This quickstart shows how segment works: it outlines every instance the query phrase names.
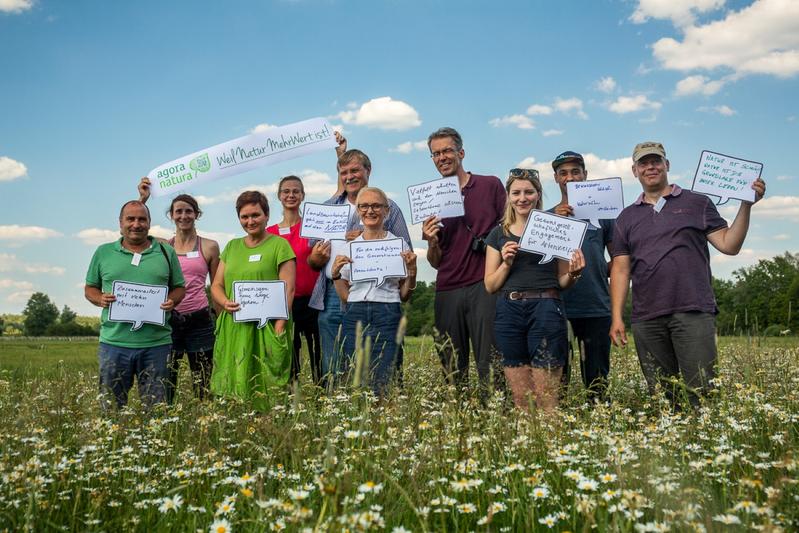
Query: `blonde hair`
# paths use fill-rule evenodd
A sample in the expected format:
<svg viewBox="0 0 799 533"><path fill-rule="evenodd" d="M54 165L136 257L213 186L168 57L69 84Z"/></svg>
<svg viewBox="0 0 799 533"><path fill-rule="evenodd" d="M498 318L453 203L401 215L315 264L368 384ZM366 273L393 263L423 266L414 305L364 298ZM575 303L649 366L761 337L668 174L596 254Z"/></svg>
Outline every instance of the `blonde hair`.
<svg viewBox="0 0 799 533"><path fill-rule="evenodd" d="M505 185L506 192L508 196L501 224L504 235L509 237L510 233L509 227L516 222L516 214L510 200L510 191L511 185L516 181L521 180L530 182L539 195L534 209L541 209L543 204L543 194L542 187L538 172L533 169L512 169Z"/></svg>
<svg viewBox="0 0 799 533"><path fill-rule="evenodd" d="M367 186L360 189L356 197L356 208L362 194L368 192L376 194L380 196L385 206L384 218L387 218L389 212L391 208L387 195L380 188Z"/></svg>

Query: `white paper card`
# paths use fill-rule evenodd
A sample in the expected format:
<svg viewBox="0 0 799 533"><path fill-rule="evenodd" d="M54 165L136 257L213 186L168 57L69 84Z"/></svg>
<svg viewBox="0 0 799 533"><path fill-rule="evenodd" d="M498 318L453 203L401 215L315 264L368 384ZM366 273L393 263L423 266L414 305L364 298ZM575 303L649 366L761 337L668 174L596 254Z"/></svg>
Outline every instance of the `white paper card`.
<svg viewBox="0 0 799 533"><path fill-rule="evenodd" d="M249 262L257 262L261 260L261 254L254 254L249 256Z"/></svg>
<svg viewBox="0 0 799 533"><path fill-rule="evenodd" d="M692 191L719 197L718 205L724 204L731 198L751 202L755 201L755 191L750 187L762 174L763 164L733 157L705 150L701 154L699 163L693 180Z"/></svg>
<svg viewBox="0 0 799 533"><path fill-rule="evenodd" d="M190 259L199 258L200 254L199 255L199 251L189 251L188 253L187 251L186 257Z"/></svg>
<svg viewBox="0 0 799 533"><path fill-rule="evenodd" d="M286 235L290 234L291 230L291 228L289 227L279 227L278 229L279 231L279 235Z"/></svg>
<svg viewBox="0 0 799 533"><path fill-rule="evenodd" d="M320 239L324 240L339 239L345 238L352 205L348 203L339 205L320 204L316 203L306 202L304 206L302 218L302 225L300 231L301 236L308 239Z"/></svg>
<svg viewBox="0 0 799 533"><path fill-rule="evenodd" d="M336 256L341 255L349 257L350 250L348 242L344 240L335 239L330 241L331 247L330 254L330 258L325 267L325 274L328 279L332 279L332 267Z"/></svg>
<svg viewBox="0 0 799 533"><path fill-rule="evenodd" d="M135 331L141 328L144 323L165 326L165 311L159 306L166 301L168 293L168 287L159 285L150 285L116 280L112 284L112 292L117 299L109 305L108 320L115 322L129 322L134 323L130 330Z"/></svg>
<svg viewBox="0 0 799 533"><path fill-rule="evenodd" d="M567 183L567 194L575 218L591 221L595 227L599 227L599 219L616 219L624 207L622 181L620 177Z"/></svg>
<svg viewBox="0 0 799 533"><path fill-rule="evenodd" d="M288 319L289 315L285 284L281 279L274 281L237 281L233 283L233 300L241 305L241 310L234 312L234 322L258 322L258 329L263 328L270 319Z"/></svg>
<svg viewBox="0 0 799 533"><path fill-rule="evenodd" d="M519 243L520 249L531 252L540 254L544 256L540 262L542 264L549 262L554 258L560 258L569 261L573 252L581 247L588 226L587 222L574 218L561 216L537 210L532 210L529 216Z"/></svg>
<svg viewBox="0 0 799 533"><path fill-rule="evenodd" d="M436 216L440 218L446 218L464 216L463 198L461 193L458 176L445 177L420 184L408 187L408 195L410 204L412 224L417 224L422 222L430 216Z"/></svg>
<svg viewBox="0 0 799 533"><path fill-rule="evenodd" d="M660 197L657 202L653 207L654 211L658 213L660 212L665 205L667 201L665 197Z"/></svg>
<svg viewBox="0 0 799 533"><path fill-rule="evenodd" d="M269 165L337 146L333 129L324 118L314 118L234 139L193 153L161 165L152 170L148 175L151 182L153 196L168 195L203 182L211 181L245 172L262 166Z"/></svg>
<svg viewBox="0 0 799 533"><path fill-rule="evenodd" d="M401 238L390 239L359 241L350 241L351 275L351 281L375 280L378 286L382 285L386 278L403 278L407 276L404 260L400 254L403 250L403 242Z"/></svg>
<svg viewBox="0 0 799 533"><path fill-rule="evenodd" d="M139 266L142 256L142 254L138 253L134 253L131 260L131 265L135 266Z"/></svg>

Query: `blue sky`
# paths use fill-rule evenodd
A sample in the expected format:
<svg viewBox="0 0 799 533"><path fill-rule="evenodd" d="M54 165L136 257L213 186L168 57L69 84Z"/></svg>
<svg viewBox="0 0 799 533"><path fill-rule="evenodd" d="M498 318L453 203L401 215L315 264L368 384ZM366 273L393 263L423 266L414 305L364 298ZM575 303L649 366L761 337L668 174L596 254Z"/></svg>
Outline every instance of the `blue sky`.
<svg viewBox="0 0 799 533"><path fill-rule="evenodd" d="M159 164L261 128L322 116L344 131L352 146L366 151L374 162L371 184L387 190L408 215L406 187L437 177L423 142L431 131L448 124L464 135L467 170L506 177L508 169L522 164L543 170L547 208L560 200L548 162L567 148L585 153L591 178L623 176L627 204L641 191L630 170L632 146L645 139L664 142L671 164L670 180L689 188L701 151L708 149L764 163L768 197L755 207L749 236L739 257L713 257L714 274L727 278L736 269L799 247L799 236L792 228L799 220L798 172L791 162L799 147L799 1L664 0L568 2L320 1L135 2L0 0L0 312L20 312L32 291L42 291L83 314L97 313L82 295L84 274L94 248L118 234L118 206L134 196L138 179ZM253 185L269 193L273 208L272 223L280 219L274 189L279 177L293 172L305 177L310 200L323 200L335 190L335 156L323 152L186 190L200 198L205 214L197 227L223 241L241 234L232 203L238 192ZM167 234L172 226L163 214L169 198L152 199L154 234ZM738 208L734 200L719 209L730 221ZM432 279L432 271L421 258L423 278ZM419 226L410 230L422 252Z"/></svg>

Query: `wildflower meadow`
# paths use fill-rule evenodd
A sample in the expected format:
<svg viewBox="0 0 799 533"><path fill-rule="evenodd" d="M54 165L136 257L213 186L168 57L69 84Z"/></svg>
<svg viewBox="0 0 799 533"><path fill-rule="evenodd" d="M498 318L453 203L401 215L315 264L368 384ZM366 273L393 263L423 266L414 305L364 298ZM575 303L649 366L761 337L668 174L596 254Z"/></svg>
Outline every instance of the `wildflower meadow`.
<svg viewBox="0 0 799 533"><path fill-rule="evenodd" d="M144 414L135 398L127 409L107 417L99 411L96 341L3 341L0 345L0 531L344 531L706 531L737 530L792 531L799 529L799 456L799 349L793 339L721 338L718 388L699 410L674 410L663 396L649 398L633 348L613 351L609 404L587 405L577 371L559 410L554 415L522 414L498 390L482 404L477 394L458 394L444 383L431 338L407 339L403 385L379 402L362 387L345 387L329 393L312 386L305 367L300 385L292 391L275 391L269 413L256 413L244 404L221 398L202 403L192 398L188 370L184 369L176 405Z"/></svg>

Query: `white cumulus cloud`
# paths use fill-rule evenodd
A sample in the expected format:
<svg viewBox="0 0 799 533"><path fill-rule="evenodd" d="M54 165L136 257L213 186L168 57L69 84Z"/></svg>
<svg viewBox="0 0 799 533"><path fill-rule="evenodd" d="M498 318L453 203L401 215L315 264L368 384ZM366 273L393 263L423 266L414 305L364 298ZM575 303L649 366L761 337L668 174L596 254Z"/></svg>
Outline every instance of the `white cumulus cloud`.
<svg viewBox="0 0 799 533"><path fill-rule="evenodd" d="M117 240L120 236L120 232L118 231L96 228L86 228L76 233L75 236L79 238L84 244L96 246Z"/></svg>
<svg viewBox="0 0 799 533"><path fill-rule="evenodd" d="M654 57L667 69L685 71L696 70L729 69L739 77L751 74L764 74L779 77L789 77L799 73L799 3L795 0L757 0L738 11L731 10L725 14L725 18L700 25L690 24L682 28L683 34L680 39L669 37L659 39L652 46Z"/></svg>
<svg viewBox="0 0 799 533"><path fill-rule="evenodd" d="M586 153L582 155L589 175L589 179L596 179L612 177L620 177L627 183L638 183L631 170L632 162L630 157L624 157L613 159L605 159L593 153ZM537 169L542 176L552 175L553 171L551 165L551 160L545 161L538 161L535 157L531 156L525 158L516 165L519 168L524 168Z"/></svg>
<svg viewBox="0 0 799 533"><path fill-rule="evenodd" d="M25 304L30 298L34 291L30 289L14 292L10 294L6 297L6 301L10 303L21 304Z"/></svg>
<svg viewBox="0 0 799 533"><path fill-rule="evenodd" d="M249 131L251 132L249 133L259 133L278 127L278 126L265 123L262 123L257 125Z"/></svg>
<svg viewBox="0 0 799 533"><path fill-rule="evenodd" d="M613 77L608 76L602 78L595 83L595 88L601 92L607 93L611 93L616 89L617 83Z"/></svg>
<svg viewBox="0 0 799 533"><path fill-rule="evenodd" d="M553 110L550 106L538 104L532 104L527 108L526 113L529 115L548 115L552 114Z"/></svg>
<svg viewBox="0 0 799 533"><path fill-rule="evenodd" d="M726 105L721 105L717 106L702 106L696 109L701 112L715 113L719 114L723 116L731 116L737 114L737 111L733 109Z"/></svg>
<svg viewBox="0 0 799 533"><path fill-rule="evenodd" d="M34 287L32 283L27 281L20 281L8 279L0 279L0 289L30 290L32 290Z"/></svg>
<svg viewBox="0 0 799 533"><path fill-rule="evenodd" d="M799 196L766 196L752 208L752 220L761 219L776 220L793 223L799 223ZM720 214L729 220L733 220L739 208L736 201L719 209Z"/></svg>
<svg viewBox="0 0 799 533"><path fill-rule="evenodd" d="M61 233L52 229L38 226L22 226L15 224L10 225L0 225L0 240L9 241L20 242L42 240L61 236Z"/></svg>
<svg viewBox="0 0 799 533"><path fill-rule="evenodd" d="M409 154L413 151L424 151L428 150L427 141L423 140L419 141L414 141L416 142L409 141L401 143L393 148L389 149L390 152L405 154Z"/></svg>
<svg viewBox="0 0 799 533"><path fill-rule="evenodd" d="M372 99L364 103L359 107L346 111L340 112L336 117L346 124L362 126L387 130L405 130L422 125L418 112L408 103L386 96Z"/></svg>
<svg viewBox="0 0 799 533"><path fill-rule="evenodd" d="M11 13L20 13L27 10L31 9L33 6L33 0L0 0L0 12Z"/></svg>
<svg viewBox="0 0 799 533"><path fill-rule="evenodd" d="M635 112L650 110L655 111L659 110L663 105L659 102L649 100L646 95L638 94L640 95L628 96L620 96L613 102L609 104L608 109L613 112L619 114L625 114Z"/></svg>
<svg viewBox="0 0 799 533"><path fill-rule="evenodd" d="M59 275L63 275L66 270L62 267L54 266L38 263L29 263L20 259L15 254L0 253L0 272L6 272L17 271L31 273L42 273Z"/></svg>
<svg viewBox="0 0 799 533"><path fill-rule="evenodd" d="M693 23L695 19L695 15L712 11L724 6L725 0L639 0L637 8L630 18L631 21L637 24L645 23L649 18L660 19L670 19L675 25L680 27Z"/></svg>
<svg viewBox="0 0 799 533"><path fill-rule="evenodd" d="M562 135L564 132L561 130L553 129L549 129L544 131L543 130L542 135L545 137L555 136Z"/></svg>
<svg viewBox="0 0 799 533"><path fill-rule="evenodd" d="M488 122L494 127L514 126L520 129L534 129L535 125L534 121L526 115L518 114L514 114L492 119Z"/></svg>
<svg viewBox="0 0 799 533"><path fill-rule="evenodd" d="M10 181L27 176L27 167L22 163L6 156L0 156L0 182Z"/></svg>
<svg viewBox="0 0 799 533"><path fill-rule="evenodd" d="M676 96L685 96L697 94L708 96L716 94L724 85L726 81L720 80L710 80L707 76L699 75L691 75L677 82L674 92Z"/></svg>
<svg viewBox="0 0 799 533"><path fill-rule="evenodd" d="M573 113L581 119L587 119L588 115L583 110L583 103L581 99L574 97L566 99L560 98L559 97L555 99L554 108L559 111L565 114L569 114Z"/></svg>

